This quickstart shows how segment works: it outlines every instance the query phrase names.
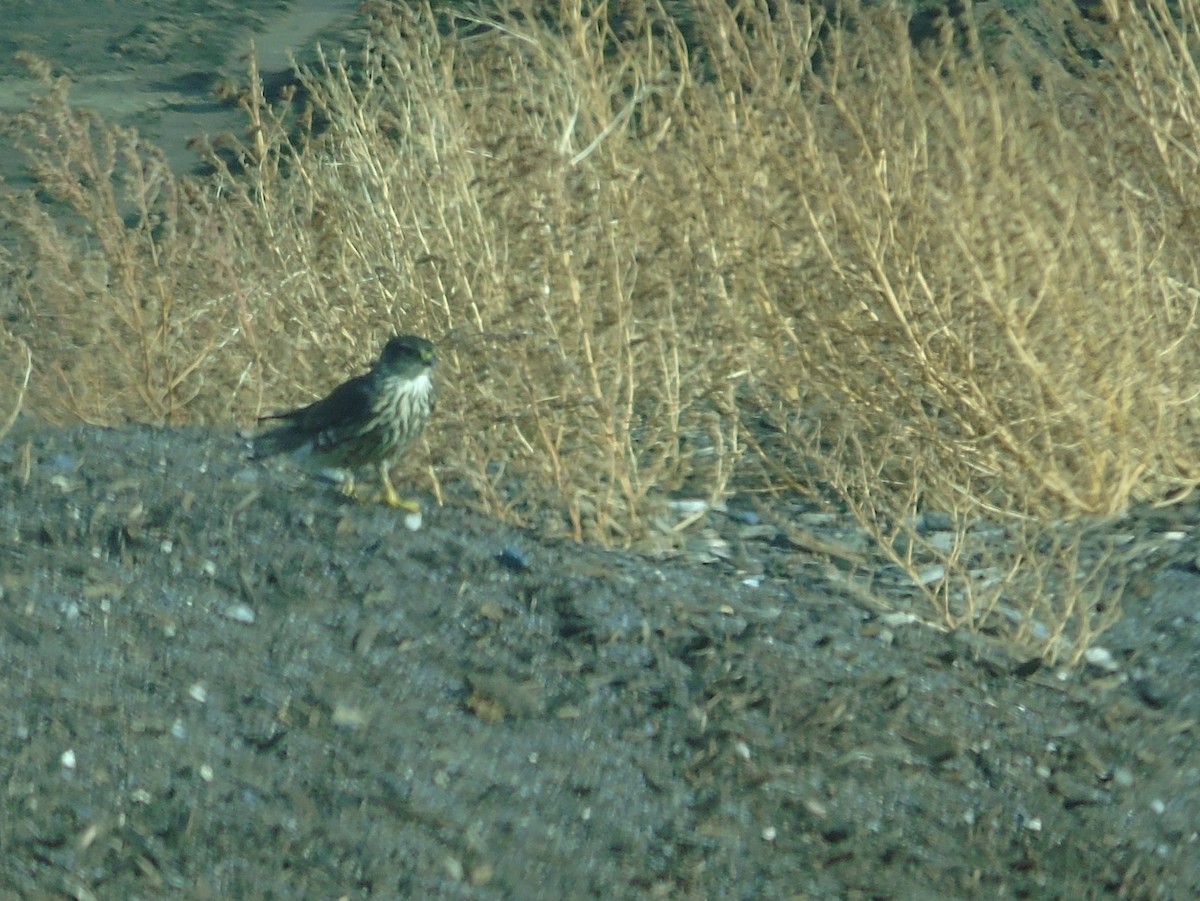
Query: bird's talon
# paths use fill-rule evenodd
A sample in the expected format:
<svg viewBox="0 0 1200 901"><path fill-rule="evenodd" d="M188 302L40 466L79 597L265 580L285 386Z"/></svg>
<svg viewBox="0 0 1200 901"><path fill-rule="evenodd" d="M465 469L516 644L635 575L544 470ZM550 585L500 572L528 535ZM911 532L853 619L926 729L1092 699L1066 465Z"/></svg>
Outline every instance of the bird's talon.
<svg viewBox="0 0 1200 901"><path fill-rule="evenodd" d="M419 502L414 499L401 498L394 490L390 491L384 489L376 499L377 502L384 503L390 508L404 511L413 514L420 514L421 510Z"/></svg>

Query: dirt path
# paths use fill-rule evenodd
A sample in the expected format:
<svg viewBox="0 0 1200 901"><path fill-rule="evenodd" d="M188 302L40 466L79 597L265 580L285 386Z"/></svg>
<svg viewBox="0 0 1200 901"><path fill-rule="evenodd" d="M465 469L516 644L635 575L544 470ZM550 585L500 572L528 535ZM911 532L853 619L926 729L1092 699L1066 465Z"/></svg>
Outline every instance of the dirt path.
<svg viewBox="0 0 1200 901"><path fill-rule="evenodd" d="M213 99L212 88L223 76L245 80L247 55L253 42L264 75L290 71L289 54L308 60L318 42L341 46L356 23L357 0L214 0L132 0L98 4L92 0L48 3L17 0L5 4L5 31L0 37L0 116L22 111L39 86L14 55L23 50L49 60L56 74L67 74L73 81L71 97L77 105L97 110L108 120L135 127L166 152L177 172L187 172L197 160L186 144L195 136L241 129L245 125L242 113ZM0 176L15 184L24 184L23 162L6 138L0 135Z"/></svg>

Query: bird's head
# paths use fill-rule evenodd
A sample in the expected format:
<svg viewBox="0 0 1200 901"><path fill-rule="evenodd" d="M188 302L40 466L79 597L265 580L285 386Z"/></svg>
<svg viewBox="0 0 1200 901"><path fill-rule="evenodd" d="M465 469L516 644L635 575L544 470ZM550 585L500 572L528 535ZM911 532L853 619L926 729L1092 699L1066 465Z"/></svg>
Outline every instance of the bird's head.
<svg viewBox="0 0 1200 901"><path fill-rule="evenodd" d="M432 367L436 361L436 355L434 345L426 339L411 335L393 336L386 345L380 357L378 371L389 376L414 377Z"/></svg>

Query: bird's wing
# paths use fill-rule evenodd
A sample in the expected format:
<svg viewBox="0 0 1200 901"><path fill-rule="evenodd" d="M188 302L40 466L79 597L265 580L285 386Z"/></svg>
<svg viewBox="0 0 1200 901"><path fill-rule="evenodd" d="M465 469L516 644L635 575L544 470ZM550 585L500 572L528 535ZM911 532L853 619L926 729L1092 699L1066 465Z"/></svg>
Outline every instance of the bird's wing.
<svg viewBox="0 0 1200 901"><path fill-rule="evenodd" d="M286 421L290 428L314 437L328 435L328 440L336 441L339 436L359 429L372 418L372 393L370 389L370 375L362 375L351 379L335 388L329 395L309 405L290 412L266 418Z"/></svg>

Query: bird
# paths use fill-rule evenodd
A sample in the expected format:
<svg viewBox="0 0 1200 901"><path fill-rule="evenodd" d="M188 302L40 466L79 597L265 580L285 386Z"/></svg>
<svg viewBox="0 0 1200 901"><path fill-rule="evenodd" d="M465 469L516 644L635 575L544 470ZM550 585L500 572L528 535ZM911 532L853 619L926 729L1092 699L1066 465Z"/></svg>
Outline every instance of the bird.
<svg viewBox="0 0 1200 901"><path fill-rule="evenodd" d="M383 491L375 500L419 515L419 503L401 498L390 480L389 471L426 426L435 409L435 390L431 374L437 358L433 343L415 335L391 336L371 369L338 385L329 395L306 406L291 411L262 417L259 422L273 421L283 423L253 437L250 458L256 460L280 454L291 454L336 475L344 493L363 500L355 491L353 470L370 465L377 465Z"/></svg>

